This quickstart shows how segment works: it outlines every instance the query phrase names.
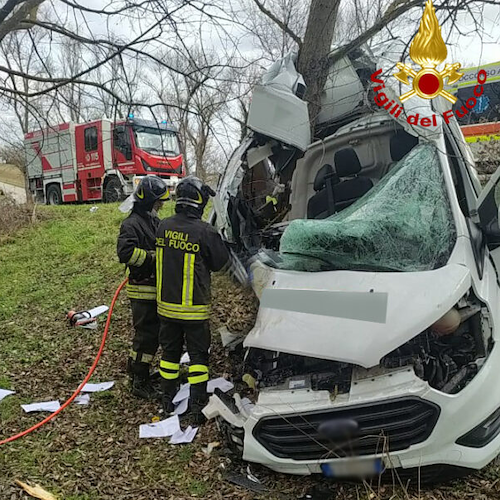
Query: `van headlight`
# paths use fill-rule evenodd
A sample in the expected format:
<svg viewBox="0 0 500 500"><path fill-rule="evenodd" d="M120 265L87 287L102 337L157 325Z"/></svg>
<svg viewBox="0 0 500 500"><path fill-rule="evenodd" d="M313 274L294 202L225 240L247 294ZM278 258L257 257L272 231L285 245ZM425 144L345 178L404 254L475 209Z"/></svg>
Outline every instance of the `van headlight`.
<svg viewBox="0 0 500 500"><path fill-rule="evenodd" d="M473 429L459 438L456 443L460 445L475 448L479 448L483 447L489 443L500 434L500 408L499 408L481 423Z"/></svg>

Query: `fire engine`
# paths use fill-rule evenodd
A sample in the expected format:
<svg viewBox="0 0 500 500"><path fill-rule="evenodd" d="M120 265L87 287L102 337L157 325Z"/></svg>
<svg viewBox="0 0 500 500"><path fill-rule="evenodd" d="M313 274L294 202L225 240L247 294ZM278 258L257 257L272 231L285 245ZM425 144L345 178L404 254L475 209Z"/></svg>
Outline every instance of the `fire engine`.
<svg viewBox="0 0 500 500"><path fill-rule="evenodd" d="M159 123L155 121L139 119L130 116L126 121L116 122L106 119L97 120L79 124L70 122L25 134L25 145L28 177L30 190L37 201L54 205L69 202L103 201L108 202L117 201L132 193L141 176L153 174L163 178L172 189L185 174L182 156L180 152L177 130L165 121Z"/></svg>

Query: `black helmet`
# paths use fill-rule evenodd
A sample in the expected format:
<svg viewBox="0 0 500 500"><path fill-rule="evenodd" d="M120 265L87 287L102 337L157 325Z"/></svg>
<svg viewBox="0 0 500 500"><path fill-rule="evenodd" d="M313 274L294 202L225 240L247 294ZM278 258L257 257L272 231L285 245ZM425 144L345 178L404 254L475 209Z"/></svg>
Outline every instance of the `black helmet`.
<svg viewBox="0 0 500 500"><path fill-rule="evenodd" d="M176 206L188 206L203 211L207 203L210 196L215 196L215 192L207 185L203 183L200 179L194 176L188 176L181 180L176 187Z"/></svg>
<svg viewBox="0 0 500 500"><path fill-rule="evenodd" d="M148 211L152 209L155 202L159 200L166 201L169 196L169 191L165 182L160 177L147 175L141 179L134 193L134 206Z"/></svg>

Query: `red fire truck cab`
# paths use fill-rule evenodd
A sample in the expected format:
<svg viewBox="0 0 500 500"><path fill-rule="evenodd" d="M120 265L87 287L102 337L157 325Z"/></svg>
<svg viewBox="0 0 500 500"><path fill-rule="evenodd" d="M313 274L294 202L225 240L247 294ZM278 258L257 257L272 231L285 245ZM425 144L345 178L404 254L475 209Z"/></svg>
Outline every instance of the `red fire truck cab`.
<svg viewBox="0 0 500 500"><path fill-rule="evenodd" d="M185 175L182 156L180 152L177 130L169 124L129 117L126 121L114 122L106 119L93 121L82 124L68 123L25 134L26 159L30 189L37 201L49 204L59 204L65 202L103 201L108 202L118 201L132 193L136 184L142 176L152 174L162 177L170 187L174 188L180 178Z"/></svg>

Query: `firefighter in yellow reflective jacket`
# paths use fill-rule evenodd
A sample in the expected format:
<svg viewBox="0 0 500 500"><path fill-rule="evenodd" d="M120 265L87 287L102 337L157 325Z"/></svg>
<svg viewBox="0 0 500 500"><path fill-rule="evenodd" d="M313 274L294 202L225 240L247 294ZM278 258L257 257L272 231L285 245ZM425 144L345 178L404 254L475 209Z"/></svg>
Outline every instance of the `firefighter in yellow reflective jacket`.
<svg viewBox="0 0 500 500"><path fill-rule="evenodd" d="M129 270L129 282L127 286L127 291L131 304L132 315L135 332L128 362L128 372L131 379L132 393L140 398L153 399L158 396L150 380L150 365L158 348L159 322L156 310L155 245L156 231L160 222L157 212L169 195L167 186L163 180L155 176L145 176L140 182L133 196L133 205L132 212L122 223L117 245L117 252L120 262L126 264Z"/></svg>
<svg viewBox="0 0 500 500"><path fill-rule="evenodd" d="M185 340L190 358L189 374L191 410L195 419L199 424L204 420L201 411L207 401L207 383L209 379L209 359L210 333L209 324L211 288L210 275L212 271L220 271L229 266L230 256L225 244L214 228L200 219L209 198L214 192L198 178L189 176L179 182L176 188L176 214L160 223L157 233L156 243L157 283L157 302L160 321L160 344L162 348L162 358L160 364L160 373L162 377L164 411L168 414L173 411L172 399L176 392L179 374L179 364Z"/></svg>

